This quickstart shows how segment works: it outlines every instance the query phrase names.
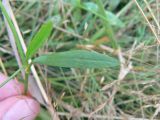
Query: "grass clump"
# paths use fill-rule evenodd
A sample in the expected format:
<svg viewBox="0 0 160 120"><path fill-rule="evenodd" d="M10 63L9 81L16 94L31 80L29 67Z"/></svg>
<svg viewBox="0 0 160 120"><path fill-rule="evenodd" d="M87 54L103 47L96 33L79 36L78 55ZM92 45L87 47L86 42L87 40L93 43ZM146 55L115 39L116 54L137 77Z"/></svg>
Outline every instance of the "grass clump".
<svg viewBox="0 0 160 120"><path fill-rule="evenodd" d="M11 2L15 15L26 43L29 44L31 39L37 33L38 29L46 20L50 20L54 23L52 33L47 42L42 46L34 56L35 57L52 52L57 53L67 51L75 51L78 49L85 51L95 51L104 55L108 55L124 64L117 67L109 68L93 69L85 68L87 69L56 67L52 67L44 65L36 65L37 71L48 94L52 101L52 105L55 107L60 119L81 119L83 120L91 118L95 120L108 119L123 119L127 118L140 119L160 119L156 111L159 109L160 90L159 79L159 46L158 41L152 32L140 11L136 6L135 1L121 0L112 0L108 1L102 0L95 0L91 1L83 0L71 0L39 1L34 1L17 1ZM6 70L8 74L14 73L18 68L10 46L3 22L0 22L0 55ZM153 17L147 8L145 2L141 1L137 1L149 21L152 25L155 32L158 36L158 29ZM149 0L148 3L157 20L159 21L156 6L158 9L159 2L157 3L153 0ZM47 116L47 111L44 107L36 120L49 119ZM128 67L131 62L132 64L132 68ZM127 70L127 74L121 73ZM22 78L19 73L17 77Z"/></svg>

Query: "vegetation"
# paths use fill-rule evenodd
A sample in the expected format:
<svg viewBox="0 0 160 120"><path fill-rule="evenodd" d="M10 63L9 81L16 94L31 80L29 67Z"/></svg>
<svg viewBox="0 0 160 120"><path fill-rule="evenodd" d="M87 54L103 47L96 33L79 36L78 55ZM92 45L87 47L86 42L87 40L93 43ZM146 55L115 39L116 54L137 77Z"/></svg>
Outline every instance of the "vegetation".
<svg viewBox="0 0 160 120"><path fill-rule="evenodd" d="M56 112L61 120L65 119L82 120L90 119L99 120L106 119L110 120L115 119L160 119L159 112L160 104L159 106L160 93L159 74L160 70L159 59L159 4L158 0L101 0L39 0L29 1L31 0L21 1L18 0L10 2L13 11L23 37L22 40L15 25L6 6L0 2L0 6L3 17L0 17L0 71L10 76L0 87L2 87L15 76L23 83L28 91L28 82L30 82L30 76L34 76L33 70L37 70L36 71L46 92L45 94L42 87L35 87L36 91L45 99L41 101L40 97L34 96L42 105L42 110L36 120L43 120L52 119L52 113ZM11 41L16 43L19 56L22 64L17 63L18 56L15 57L15 50ZM6 24L8 24L13 34L13 36L7 34L6 28ZM21 40L27 45L27 50L22 44ZM36 69L30 68L33 64ZM47 102L48 99L52 101ZM4 16L6 21L3 20ZM32 84L34 87L36 84Z"/></svg>

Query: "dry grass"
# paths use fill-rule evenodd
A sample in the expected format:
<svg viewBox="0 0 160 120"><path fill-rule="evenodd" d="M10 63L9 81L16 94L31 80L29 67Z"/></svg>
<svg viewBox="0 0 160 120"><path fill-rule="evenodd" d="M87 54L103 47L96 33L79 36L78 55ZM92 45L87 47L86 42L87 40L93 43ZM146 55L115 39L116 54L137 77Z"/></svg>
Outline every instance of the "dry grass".
<svg viewBox="0 0 160 120"><path fill-rule="evenodd" d="M103 23L101 23L99 18L89 12L86 11L79 8L74 8L70 1L66 2L62 0L45 1L12 1L12 7L24 38L25 43L28 44L29 40L37 30L38 26L47 19L54 19L55 24L53 33L49 40L41 50L40 49L38 54L47 53L51 51L64 51L72 49L82 49L93 50L113 56L120 60L121 65L120 68L104 69L100 70L94 69L86 69L86 70L62 68L42 66L36 66L36 70L41 80L49 98L51 99L53 105L56 109L57 113L61 119L85 120L86 119L100 120L104 119L113 120L136 120L160 119L160 102L159 104L160 96L160 84L159 80L160 76L159 51L159 10L160 0L134 0L130 2L121 0L121 2L118 7L110 10L122 20L125 25L124 27L113 26L114 35L120 48L118 50L112 47L110 40L104 31ZM7 35L5 31L4 22L0 22L0 27L0 61L1 71L6 74L11 75L18 67L13 54ZM42 111L37 119L37 120L50 119L46 109L43 106ZM108 3L103 0L104 6ZM21 75L18 75L19 79L21 79Z"/></svg>

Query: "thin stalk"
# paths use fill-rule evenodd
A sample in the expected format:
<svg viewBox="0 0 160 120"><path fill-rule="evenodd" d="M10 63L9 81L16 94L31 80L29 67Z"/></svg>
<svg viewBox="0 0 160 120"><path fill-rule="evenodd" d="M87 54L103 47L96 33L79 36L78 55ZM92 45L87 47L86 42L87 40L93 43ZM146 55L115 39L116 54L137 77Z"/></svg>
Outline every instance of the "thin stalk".
<svg viewBox="0 0 160 120"><path fill-rule="evenodd" d="M25 73L24 88L24 95L26 95L28 91L28 83L29 73Z"/></svg>
<svg viewBox="0 0 160 120"><path fill-rule="evenodd" d="M6 10L1 1L1 0L0 1L0 8L2 11L4 16L8 23L11 30L13 34L17 45L18 51L21 57L22 62L24 65L25 60L25 56L23 52L22 46L21 45L20 40L15 28L14 23L13 25L12 21L9 16Z"/></svg>
<svg viewBox="0 0 160 120"><path fill-rule="evenodd" d="M14 23L15 28L20 40L21 45L23 49L24 54L26 53L27 49L20 31L16 20L11 7L8 0L3 0L3 4L10 17L10 20L11 18L13 25ZM50 102L48 97L43 87L39 77L35 68L33 64L31 67L31 71L34 78L39 89L41 94L44 101L40 103L43 103L43 105L49 104L49 102ZM18 62L19 66L20 69L22 65L20 64L19 63L21 63L21 60L19 59L20 57L18 56L20 55L16 56L17 62ZM15 38L12 42L12 39L10 40L11 42L12 47L16 47L17 45L12 43L13 42L15 42ZM22 72L22 76L24 80L25 78L25 69L20 72ZM13 48L15 55L19 52L16 51L18 50ZM8 27L7 29L12 32L10 28ZM12 35L8 35L11 36L13 38L14 38L13 33ZM6 24L7 26L8 24L7 20L6 22L5 20ZM40 99L38 98L35 96L33 96L37 98L38 101ZM25 65L29 64L26 61L26 64ZM30 63L31 60L28 61ZM33 84L30 85L33 86Z"/></svg>
<svg viewBox="0 0 160 120"><path fill-rule="evenodd" d="M2 87L15 77L21 70L22 69L24 68L21 68L19 69L15 72L8 78L0 84L0 89Z"/></svg>
<svg viewBox="0 0 160 120"><path fill-rule="evenodd" d="M116 39L115 39L113 30L109 22L107 22L102 19L103 24L104 24L107 35L111 40L112 46L112 47L117 49L118 47L118 45ZM102 16L106 16L106 13L102 3L101 0L96 0L97 5L99 6L99 10L102 15Z"/></svg>
<svg viewBox="0 0 160 120"><path fill-rule="evenodd" d="M158 36L151 24L144 12L141 7L137 1L138 0L134 0L134 1L136 4L141 13L145 19L149 26L152 32L156 38L158 43L160 43L159 37Z"/></svg>
<svg viewBox="0 0 160 120"><path fill-rule="evenodd" d="M25 90L24 91L25 96L26 95L28 91L28 86L29 80L28 80L30 72L31 72L31 65L33 64L27 64L25 71L25 75L24 86Z"/></svg>
<svg viewBox="0 0 160 120"><path fill-rule="evenodd" d="M78 7L85 10L90 12L94 14L99 17L102 21L105 27L105 32L106 30L107 35L111 40L112 47L117 49L118 47L118 45L116 39L115 39L113 30L109 22L106 18L105 16L106 16L105 10L101 1L97 0L96 1L99 7L100 13L99 15L97 12L87 9L82 5L84 4L79 4Z"/></svg>
<svg viewBox="0 0 160 120"><path fill-rule="evenodd" d="M159 30L160 28L160 23L159 25L158 21L155 16L150 6L146 0L143 0L145 3L148 9L151 14L151 15L155 22L158 28Z"/></svg>

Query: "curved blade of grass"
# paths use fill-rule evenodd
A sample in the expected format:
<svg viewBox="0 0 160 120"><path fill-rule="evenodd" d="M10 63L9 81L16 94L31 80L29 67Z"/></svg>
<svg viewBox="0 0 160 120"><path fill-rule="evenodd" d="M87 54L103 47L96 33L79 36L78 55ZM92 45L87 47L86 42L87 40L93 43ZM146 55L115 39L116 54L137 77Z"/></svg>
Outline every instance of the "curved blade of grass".
<svg viewBox="0 0 160 120"><path fill-rule="evenodd" d="M85 10L90 12L94 14L100 18L101 18L103 25L104 25L107 36L111 39L111 43L114 49L115 47L117 50L118 46L116 39L115 39L113 30L111 26L111 25L115 25L115 23L119 25L119 27L122 26L120 27L124 26L120 20L110 12L105 10L103 6L103 2L102 4L101 0L96 0L96 2L97 4L93 3L95 2L86 2L82 4L78 4L78 7Z"/></svg>
<svg viewBox="0 0 160 120"><path fill-rule="evenodd" d="M119 64L118 60L109 56L105 55L95 52L91 52L83 50L73 50L75 51L70 51L64 52L54 53L40 56L40 57L34 59L33 62L33 63L37 63L46 65L62 67L77 68L101 68L114 67L119 65Z"/></svg>
<svg viewBox="0 0 160 120"><path fill-rule="evenodd" d="M8 78L0 84L0 89L2 87L15 77L22 69L23 68L19 69Z"/></svg>
<svg viewBox="0 0 160 120"><path fill-rule="evenodd" d="M0 9L1 9L4 16L6 20L7 21L10 28L12 32L15 39L15 41L17 45L18 51L20 55L23 65L25 61L25 55L24 55L22 47L20 42L19 37L16 31L15 27L12 22L12 21L9 16L6 10L1 1L1 0L0 1Z"/></svg>
<svg viewBox="0 0 160 120"><path fill-rule="evenodd" d="M47 39L51 33L53 24L51 21L47 21L49 22L44 23L41 27L37 33L33 38L30 43L27 49L26 57L28 61L37 51L44 43Z"/></svg>
<svg viewBox="0 0 160 120"><path fill-rule="evenodd" d="M115 15L111 12L107 10L104 9L103 6L98 5L100 4L96 4L93 2L84 2L84 3L79 5L79 7L94 14L106 22L106 24L114 25L115 26L120 27L124 27L124 23ZM103 13L102 11L103 9Z"/></svg>

